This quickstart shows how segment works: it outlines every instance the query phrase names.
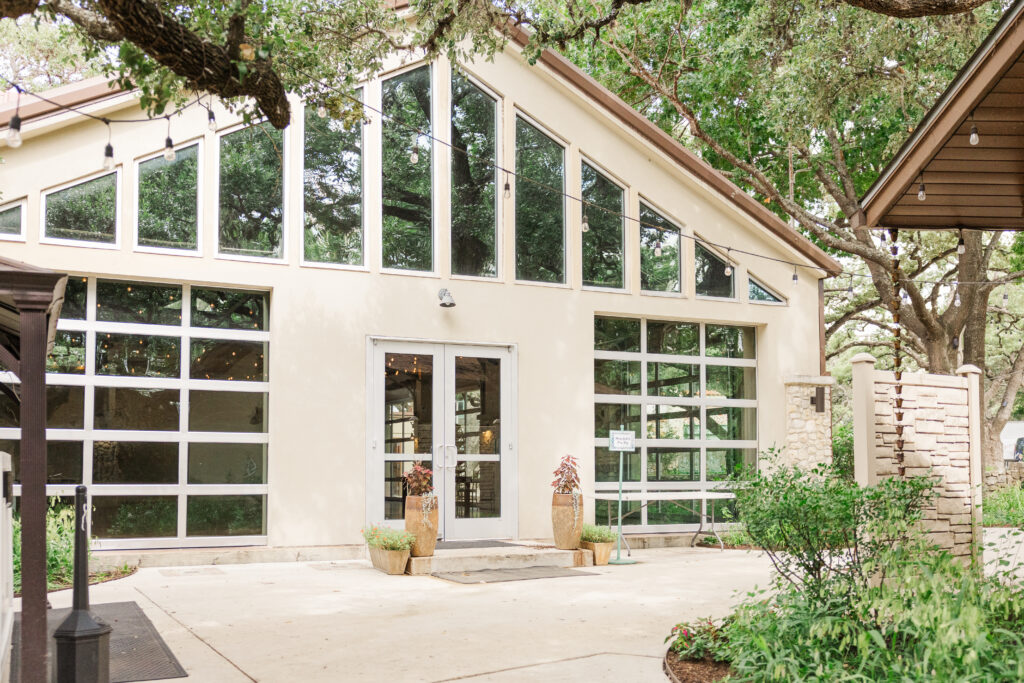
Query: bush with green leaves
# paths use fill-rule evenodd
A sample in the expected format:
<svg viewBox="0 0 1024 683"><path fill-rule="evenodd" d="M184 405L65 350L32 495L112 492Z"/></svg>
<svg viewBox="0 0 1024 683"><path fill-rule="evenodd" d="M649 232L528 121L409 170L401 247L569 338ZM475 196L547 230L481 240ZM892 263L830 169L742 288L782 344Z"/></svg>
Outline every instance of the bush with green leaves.
<svg viewBox="0 0 1024 683"><path fill-rule="evenodd" d="M73 583L75 514L74 507L63 503L55 497L49 500L45 523L46 533L46 550L47 586L49 590L65 588ZM15 592L20 592L22 579L21 564L21 521L19 515L13 518L13 580Z"/></svg>
<svg viewBox="0 0 1024 683"><path fill-rule="evenodd" d="M988 526L1006 526L1024 528L1024 487L1018 486L1012 486L985 493L983 500L983 525Z"/></svg>
<svg viewBox="0 0 1024 683"><path fill-rule="evenodd" d="M602 543L614 542L617 537L617 532L611 528L606 526L597 526L588 524L584 524L581 538L581 542Z"/></svg>
<svg viewBox="0 0 1024 683"><path fill-rule="evenodd" d="M845 422L834 425L832 437L832 467L837 474L849 479L854 479L854 439L852 422Z"/></svg>
<svg viewBox="0 0 1024 683"><path fill-rule="evenodd" d="M416 539L415 535L408 531L393 529L389 527L375 525L362 530L363 537L370 548L401 551L410 550Z"/></svg>
<svg viewBox="0 0 1024 683"><path fill-rule="evenodd" d="M728 647L727 628L731 622L731 617L717 623L709 617L689 622L683 622L674 626L670 635L666 638L666 642L671 641L670 650L678 655L681 659L694 660L701 660L728 661Z"/></svg>

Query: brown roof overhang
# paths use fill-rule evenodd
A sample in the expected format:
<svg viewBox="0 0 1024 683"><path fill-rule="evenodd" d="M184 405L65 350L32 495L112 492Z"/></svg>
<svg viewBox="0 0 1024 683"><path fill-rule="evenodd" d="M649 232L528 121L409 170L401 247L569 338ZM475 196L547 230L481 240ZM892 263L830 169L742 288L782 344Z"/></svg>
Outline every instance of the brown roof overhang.
<svg viewBox="0 0 1024 683"><path fill-rule="evenodd" d="M54 103L41 100L29 94L21 94L19 106L18 97L14 91L8 91L0 100L0 127L6 127L17 109L23 122L25 122L63 111L62 107L77 107L121 93L121 87L104 77L94 77L45 91L45 97Z"/></svg>

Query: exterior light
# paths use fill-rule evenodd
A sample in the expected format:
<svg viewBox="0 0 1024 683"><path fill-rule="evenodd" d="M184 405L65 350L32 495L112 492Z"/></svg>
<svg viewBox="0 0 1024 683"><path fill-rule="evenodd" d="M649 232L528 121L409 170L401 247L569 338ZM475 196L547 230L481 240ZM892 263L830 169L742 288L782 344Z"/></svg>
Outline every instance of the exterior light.
<svg viewBox="0 0 1024 683"><path fill-rule="evenodd" d="M113 170L115 165L114 160L114 154L112 145L109 141L105 147L102 168L108 171Z"/></svg>
<svg viewBox="0 0 1024 683"><path fill-rule="evenodd" d="M590 228L588 220L586 213L584 213L582 217L582 232L587 233Z"/></svg>
<svg viewBox="0 0 1024 683"><path fill-rule="evenodd" d="M960 233L957 246L957 254L962 255L966 252L965 241L963 235L963 230L960 230Z"/></svg>
<svg viewBox="0 0 1024 683"><path fill-rule="evenodd" d="M917 194L918 201L925 201L927 196L926 193L925 185L922 181L919 186L919 190Z"/></svg>
<svg viewBox="0 0 1024 683"><path fill-rule="evenodd" d="M456 303L450 291L446 288L441 288L438 293L438 297L440 301L440 307L447 308L455 307Z"/></svg>
<svg viewBox="0 0 1024 683"><path fill-rule="evenodd" d="M212 108L208 108L208 130L212 132L217 132L217 124L214 112L213 113Z"/></svg>
<svg viewBox="0 0 1024 683"><path fill-rule="evenodd" d="M176 158L176 153L174 149L173 141L170 137L166 137L165 144L163 154L164 159L169 162L173 162Z"/></svg>
<svg viewBox="0 0 1024 683"><path fill-rule="evenodd" d="M320 103L317 107L316 112L318 117L322 119L327 117L327 110L324 104Z"/></svg>
<svg viewBox="0 0 1024 683"><path fill-rule="evenodd" d="M661 257L663 252L662 248L662 244L659 240L656 244L653 252L655 257Z"/></svg>
<svg viewBox="0 0 1024 683"><path fill-rule="evenodd" d="M414 165L418 163L419 159L418 150L418 135L414 133L412 137L411 146L411 152L409 158L410 163Z"/></svg>
<svg viewBox="0 0 1024 683"><path fill-rule="evenodd" d="M731 277L733 273L733 268L731 264L727 264L724 269L724 273L726 277Z"/></svg>
<svg viewBox="0 0 1024 683"><path fill-rule="evenodd" d="M508 200L511 196L511 189L509 181L507 177L504 184L504 198Z"/></svg>
<svg viewBox="0 0 1024 683"><path fill-rule="evenodd" d="M21 132L21 117L16 113L10 120L8 129L6 135L6 141L9 147L14 148L20 147L22 143Z"/></svg>
<svg viewBox="0 0 1024 683"><path fill-rule="evenodd" d="M794 269L792 277L792 281L794 286L798 283L799 277L798 279L798 274L795 266L794 265Z"/></svg>
<svg viewBox="0 0 1024 683"><path fill-rule="evenodd" d="M959 292L957 292L954 299L954 304L956 307L960 307L962 302L961 299Z"/></svg>
<svg viewBox="0 0 1024 683"><path fill-rule="evenodd" d="M972 125L970 131L969 140L970 144L973 146L979 145L980 139L976 125Z"/></svg>

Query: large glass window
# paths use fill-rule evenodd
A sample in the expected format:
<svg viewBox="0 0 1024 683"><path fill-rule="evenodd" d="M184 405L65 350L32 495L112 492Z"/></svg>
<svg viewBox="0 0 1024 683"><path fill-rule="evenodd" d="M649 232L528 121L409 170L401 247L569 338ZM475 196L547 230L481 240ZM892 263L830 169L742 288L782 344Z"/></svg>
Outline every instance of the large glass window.
<svg viewBox="0 0 1024 683"><path fill-rule="evenodd" d="M22 204L18 204L5 208L0 208L0 236L9 238L9 237L22 235L23 215L23 208Z"/></svg>
<svg viewBox="0 0 1024 683"><path fill-rule="evenodd" d="M609 450L608 432L622 428L635 432L637 449L622 456L624 490L637 494L713 489L742 469L757 466L757 413L755 328L697 323L596 316L594 320L595 488L599 494L617 492L620 454ZM638 500L625 507L624 525L634 530L690 530L698 521L702 506L713 503L680 499L671 501L650 501L646 507ZM595 504L599 521L614 520L616 502L598 500Z"/></svg>
<svg viewBox="0 0 1024 683"><path fill-rule="evenodd" d="M138 194L137 241L139 246L185 250L196 250L198 234L198 143L176 150L174 161L167 161L162 155L138 164Z"/></svg>
<svg viewBox="0 0 1024 683"><path fill-rule="evenodd" d="M306 106L305 113L303 189L304 193L304 257L305 261L353 265L363 265L363 207L362 122L351 117L339 119L318 116L314 108ZM361 100L362 89L355 95Z"/></svg>
<svg viewBox="0 0 1024 683"><path fill-rule="evenodd" d="M251 544L266 533L269 322L268 294L260 292L98 279L71 276L53 348L47 360L48 495L68 495L74 483L88 484L93 504L91 532L102 548L133 546L167 547L208 537L210 545L230 544L229 536ZM0 393L0 448L19 456L18 405L5 393Z"/></svg>
<svg viewBox="0 0 1024 683"><path fill-rule="evenodd" d="M783 303L783 300L770 291L767 287L761 284L751 277L748 281L748 299L753 302L774 303Z"/></svg>
<svg viewBox="0 0 1024 683"><path fill-rule="evenodd" d="M283 253L283 134L268 123L260 123L220 137L219 221L219 252L225 254L258 257L281 258Z"/></svg>
<svg viewBox="0 0 1024 683"><path fill-rule="evenodd" d="M681 261L680 232L678 227L641 201L640 208L641 285L644 291L665 292L681 292Z"/></svg>
<svg viewBox="0 0 1024 683"><path fill-rule="evenodd" d="M620 289L624 287L624 220L623 215L624 193L621 187L583 161L581 175L583 200L581 209L583 217L582 253L583 285L588 286Z"/></svg>
<svg viewBox="0 0 1024 683"><path fill-rule="evenodd" d="M44 235L48 238L110 244L116 242L117 214L117 171L44 195Z"/></svg>
<svg viewBox="0 0 1024 683"><path fill-rule="evenodd" d="M696 293L701 296L725 298L731 298L735 297L734 278L732 266L699 243L695 243L695 263Z"/></svg>
<svg viewBox="0 0 1024 683"><path fill-rule="evenodd" d="M384 268L418 271L433 271L432 160L432 95L430 66L423 66L385 80L382 84L383 132L382 168L383 194L382 259Z"/></svg>
<svg viewBox="0 0 1024 683"><path fill-rule="evenodd" d="M452 86L451 136L454 148L451 153L452 192L451 203L451 265L453 274L486 277L497 276L496 247L497 234L496 211L496 150L497 102L463 75L453 70Z"/></svg>
<svg viewBox="0 0 1024 683"><path fill-rule="evenodd" d="M564 182L565 168L564 147L519 116L516 118L516 183L515 216L516 280L565 283L565 225Z"/></svg>

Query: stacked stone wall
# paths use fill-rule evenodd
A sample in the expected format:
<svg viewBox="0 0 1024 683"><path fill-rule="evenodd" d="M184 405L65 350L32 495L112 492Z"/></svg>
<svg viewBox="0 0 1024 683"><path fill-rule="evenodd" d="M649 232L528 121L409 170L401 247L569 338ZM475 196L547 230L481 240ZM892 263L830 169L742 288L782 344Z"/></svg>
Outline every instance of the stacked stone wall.
<svg viewBox="0 0 1024 683"><path fill-rule="evenodd" d="M832 424L831 393L834 380L830 377L807 377L801 376L785 381L785 392L787 428L782 458L785 462L807 468L820 464L832 462ZM812 403L819 389L823 389L823 410L819 412L816 403Z"/></svg>

